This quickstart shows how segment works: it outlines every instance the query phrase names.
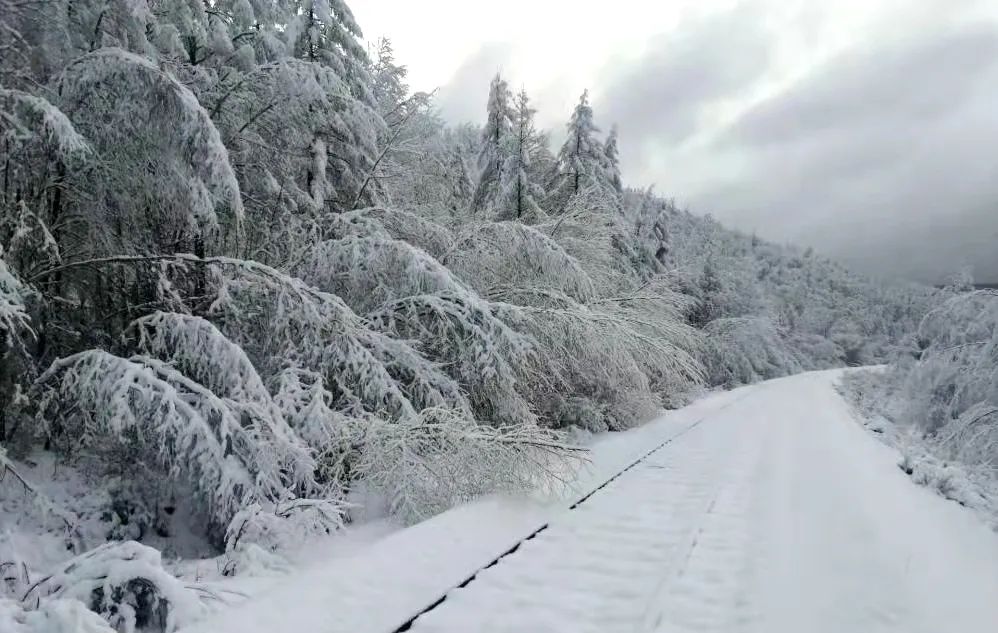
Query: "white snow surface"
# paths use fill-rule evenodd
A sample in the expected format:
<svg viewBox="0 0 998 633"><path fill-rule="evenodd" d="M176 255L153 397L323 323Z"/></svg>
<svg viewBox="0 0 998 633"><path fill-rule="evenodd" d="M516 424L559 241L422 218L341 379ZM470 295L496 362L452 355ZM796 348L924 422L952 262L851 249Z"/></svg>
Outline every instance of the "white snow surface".
<svg viewBox="0 0 998 633"><path fill-rule="evenodd" d="M334 560L319 561L264 595L186 629L183 633L390 632L445 594L443 603L416 619L412 632L683 632L687 631L968 633L998 630L998 537L971 512L915 484L897 467L898 453L867 435L833 387L841 371L802 374L711 396L634 431L602 437L593 444L593 466L579 477L575 491L563 499L539 501L492 499L463 506ZM673 440L571 511L570 503L673 435ZM460 589L455 586L543 524L550 526Z"/></svg>

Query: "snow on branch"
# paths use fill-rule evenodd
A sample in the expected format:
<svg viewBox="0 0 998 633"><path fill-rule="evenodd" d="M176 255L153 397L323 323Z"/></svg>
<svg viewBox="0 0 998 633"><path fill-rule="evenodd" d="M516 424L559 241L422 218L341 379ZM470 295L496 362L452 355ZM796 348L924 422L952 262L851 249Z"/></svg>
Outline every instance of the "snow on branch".
<svg viewBox="0 0 998 633"><path fill-rule="evenodd" d="M90 147L85 138L78 133L69 119L59 108L43 98L17 90L0 87L0 137L6 136L22 142L38 138L56 148L63 157L67 158L88 152Z"/></svg>
<svg viewBox="0 0 998 633"><path fill-rule="evenodd" d="M55 361L37 380L33 389L38 403L39 424L55 444L69 450L77 446L96 448L109 441L132 446L156 458L172 477L190 483L216 526L223 529L247 499L275 500L283 495L280 477L274 466L261 459L260 450L231 407L208 390L160 361L145 357L121 358L100 350L90 350Z"/></svg>
<svg viewBox="0 0 998 633"><path fill-rule="evenodd" d="M28 288L11 272L4 261L2 247L0 247L0 342L7 346L24 350L22 336L34 337L34 333L30 325L30 320L25 307L25 296L28 292ZM0 346L0 353L4 348Z"/></svg>
<svg viewBox="0 0 998 633"><path fill-rule="evenodd" d="M476 415L493 423L534 423L534 417L518 390L517 377L522 375L520 367L529 362L532 347L528 338L520 335L494 316L490 306L442 265L423 251L403 241L378 238L349 237L318 244L310 258L297 271L311 283L336 293L365 314L375 328L399 340L417 340L421 353L443 364L443 369L467 391Z"/></svg>
<svg viewBox="0 0 998 633"><path fill-rule="evenodd" d="M396 337L419 340L424 353L444 363L447 370L467 391L477 418L495 424L534 424L536 419L522 393L517 378L526 378L523 367L529 364L534 352L532 340L515 331L493 315L490 306L479 300L470 300L467 294L440 293L409 296L388 303L368 316L376 326Z"/></svg>
<svg viewBox="0 0 998 633"><path fill-rule="evenodd" d="M239 417L246 432L251 434L254 446L267 446L267 458L277 462L268 468L288 475L277 476L283 486L306 491L314 487L312 481L315 465L308 451L288 425L250 360L239 346L229 340L212 324L203 318L174 313L156 312L133 322L126 333L126 338L133 338L132 344L141 352L165 362L222 399ZM255 459L258 463L263 461L262 456Z"/></svg>
<svg viewBox="0 0 998 633"><path fill-rule="evenodd" d="M711 384L733 387L802 371L800 363L771 320L764 317L717 318L705 325L706 341L705 360Z"/></svg>
<svg viewBox="0 0 998 633"><path fill-rule="evenodd" d="M472 293L451 271L425 252L402 240L368 237L350 236L342 239L324 241L313 248L310 256L294 270L306 282L340 296L357 311L364 313L399 297L446 291L468 295Z"/></svg>
<svg viewBox="0 0 998 633"><path fill-rule="evenodd" d="M81 132L93 140L93 147L103 163L102 178L87 184L93 197L83 211L99 225L115 220L139 224L159 221L173 231L186 230L204 239L211 250L218 252L218 245L240 243L243 220L243 207L239 184L229 158L229 153L207 111L188 88L144 57L116 48L102 48L73 60L62 72L58 84L61 104ZM155 213L148 218L150 206Z"/></svg>
<svg viewBox="0 0 998 633"><path fill-rule="evenodd" d="M433 221L405 210L376 206L331 216L339 222L370 221L385 231L389 237L407 242L412 245L423 250L438 259L444 255L453 243L454 237L450 230ZM365 231L356 235L375 235L379 231L369 224L365 224Z"/></svg>
<svg viewBox="0 0 998 633"><path fill-rule="evenodd" d="M467 409L467 402L458 384L404 341L399 341L372 329L337 296L320 290L297 278L257 262L226 257L198 257L187 253L155 256L117 256L68 262L38 273L33 279L80 267L98 270L115 266L150 269L158 277L161 264L166 263L179 274L190 268L206 269L210 273L213 299L206 312L226 335L246 351L262 375L273 376L288 362L322 374L327 386L336 396L336 408L345 411L363 410L391 416L412 414L419 409L431 406L450 406Z"/></svg>
<svg viewBox="0 0 998 633"><path fill-rule="evenodd" d="M411 522L427 518L455 504L470 500L484 494L497 492L520 493L532 491L564 478L571 466L584 456L584 451L563 443L556 434L535 426L525 425L494 427L480 425L457 412L445 409L426 409L415 416L392 423L373 423L366 427L363 453L356 467L359 474L377 490L389 496L394 511Z"/></svg>
<svg viewBox="0 0 998 633"><path fill-rule="evenodd" d="M537 364L532 373L537 378L530 382L538 392L530 401L545 403L545 418L557 425L577 424L595 430L629 428L647 419L659 408L661 395L654 390L650 376L654 376L657 387L682 390L701 381L701 368L693 354L700 342L693 329L678 328L672 333L668 319L661 326L626 314L570 302L564 297L559 307L543 307L495 303L496 314L515 329L532 336L538 349Z"/></svg>
<svg viewBox="0 0 998 633"><path fill-rule="evenodd" d="M580 263L555 241L536 228L512 221L476 224L465 226L451 248L440 261L482 293L487 294L497 287L512 286L532 288L539 287L559 290L579 301L586 301L596 295L596 288L593 280Z"/></svg>

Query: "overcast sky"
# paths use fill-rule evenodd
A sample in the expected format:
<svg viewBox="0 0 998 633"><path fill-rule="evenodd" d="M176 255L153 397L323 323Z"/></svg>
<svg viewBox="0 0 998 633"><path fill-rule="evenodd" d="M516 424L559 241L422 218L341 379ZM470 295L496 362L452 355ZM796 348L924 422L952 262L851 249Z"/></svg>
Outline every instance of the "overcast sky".
<svg viewBox="0 0 998 633"><path fill-rule="evenodd" d="M534 99L542 126L561 129L582 89L590 88L598 125L619 124L624 178L630 186L656 185L656 190L698 213L710 213L727 224L775 240L810 245L863 271L934 281L970 264L980 280L998 280L998 1L994 0L559 0L508 0L488 3L470 0L354 0L351 5L368 39L389 35L415 89L440 88L438 103L448 121L482 120L490 77L500 69L515 88L525 87Z"/></svg>

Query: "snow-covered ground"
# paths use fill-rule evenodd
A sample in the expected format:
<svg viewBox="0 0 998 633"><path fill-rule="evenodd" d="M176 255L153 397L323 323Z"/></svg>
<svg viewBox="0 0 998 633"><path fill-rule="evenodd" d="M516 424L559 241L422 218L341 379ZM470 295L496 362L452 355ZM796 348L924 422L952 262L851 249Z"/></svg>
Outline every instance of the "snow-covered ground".
<svg viewBox="0 0 998 633"><path fill-rule="evenodd" d="M833 386L839 371L799 375L712 396L639 429L599 439L593 446L593 463L565 498L539 501L492 499L464 506L331 559L317 558L309 567L244 604L222 612L184 633L392 632L442 596L447 599L413 621L412 631L601 631L703 631L830 632L857 631L954 632L993 631L998 623L998 537L969 511L915 485L897 466L897 452L871 438L856 422ZM673 439L574 509L568 508L583 494L669 438ZM458 589L470 575L546 524L541 532Z"/></svg>

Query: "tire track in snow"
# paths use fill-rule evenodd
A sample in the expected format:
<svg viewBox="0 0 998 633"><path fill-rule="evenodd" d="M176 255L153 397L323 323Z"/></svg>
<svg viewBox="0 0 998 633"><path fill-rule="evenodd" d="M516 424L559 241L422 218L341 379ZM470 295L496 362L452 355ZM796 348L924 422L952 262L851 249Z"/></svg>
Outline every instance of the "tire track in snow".
<svg viewBox="0 0 998 633"><path fill-rule="evenodd" d="M757 615L751 608L747 588L751 586L756 561L753 554L750 516L758 504L754 495L765 458L762 442L741 442L730 456L732 462L716 488L715 495L697 523L697 527L666 567L654 593L647 602L647 609L638 628L643 633L666 633L694 631L719 631L732 632L746 629L755 622ZM765 433L766 429L755 427L753 433Z"/></svg>
<svg viewBox="0 0 998 633"><path fill-rule="evenodd" d="M604 631L633 630L641 624L641 617L665 570L690 553L689 541L702 531L702 524L720 496L724 473L730 470L730 454L746 441L729 427L708 431L702 423L759 391L758 387L698 420L650 450L570 506L570 510L535 531L393 631L467 631L469 627L481 631ZM647 464L652 455L664 458L661 464ZM488 613L483 613L480 605L490 605ZM595 494L603 489L612 494Z"/></svg>

